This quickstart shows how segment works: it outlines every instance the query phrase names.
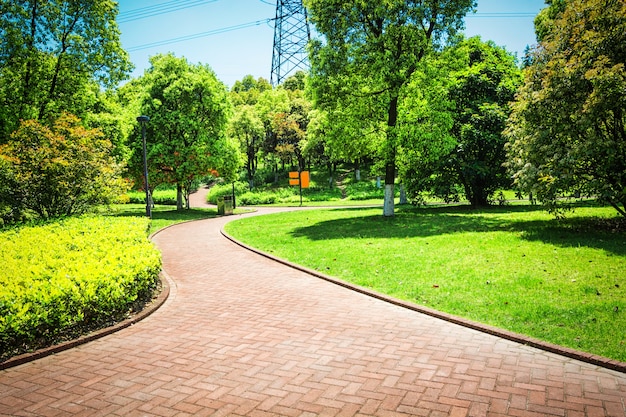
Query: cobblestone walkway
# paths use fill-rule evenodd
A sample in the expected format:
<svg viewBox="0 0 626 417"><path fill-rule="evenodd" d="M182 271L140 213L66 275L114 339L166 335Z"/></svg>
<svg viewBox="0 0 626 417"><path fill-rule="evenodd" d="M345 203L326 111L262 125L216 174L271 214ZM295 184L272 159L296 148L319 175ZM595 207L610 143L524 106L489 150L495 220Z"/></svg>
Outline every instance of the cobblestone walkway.
<svg viewBox="0 0 626 417"><path fill-rule="evenodd" d="M163 252L164 268L171 279L171 294L165 305L147 319L114 334L79 347L0 372L0 416L408 416L567 416L626 416L626 375L549 353L416 313L318 279L240 248L219 234L226 218L176 225L154 236L155 243Z"/></svg>

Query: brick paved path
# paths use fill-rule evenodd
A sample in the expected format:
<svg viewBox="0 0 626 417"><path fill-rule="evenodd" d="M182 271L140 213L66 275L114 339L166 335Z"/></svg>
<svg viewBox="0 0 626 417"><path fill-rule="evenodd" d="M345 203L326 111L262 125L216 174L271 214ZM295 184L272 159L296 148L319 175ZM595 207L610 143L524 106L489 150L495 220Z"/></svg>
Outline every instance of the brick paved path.
<svg viewBox="0 0 626 417"><path fill-rule="evenodd" d="M226 218L177 225L158 234L154 240L163 253L164 267L173 281L170 298L156 313L132 327L74 349L0 372L0 415L33 416L222 416L493 416L626 416L626 375L568 359L435 319L362 295L273 262L236 246L221 236L219 231Z"/></svg>

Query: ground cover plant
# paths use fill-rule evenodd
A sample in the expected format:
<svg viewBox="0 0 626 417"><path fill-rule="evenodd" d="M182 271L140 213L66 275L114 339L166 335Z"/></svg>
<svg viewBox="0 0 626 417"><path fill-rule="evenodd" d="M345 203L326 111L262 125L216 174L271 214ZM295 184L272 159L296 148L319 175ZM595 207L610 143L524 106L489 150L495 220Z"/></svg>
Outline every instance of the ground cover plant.
<svg viewBox="0 0 626 417"><path fill-rule="evenodd" d="M131 312L141 308L142 303L149 300L157 286L161 265L160 254L147 238L149 220L137 217L87 216L64 219L36 226L22 226L0 231L0 263L3 267L0 273L0 360L24 352L73 338L87 331L106 326L123 319Z"/></svg>
<svg viewBox="0 0 626 417"><path fill-rule="evenodd" d="M316 270L398 298L565 346L620 360L626 361L626 247L626 224L616 218L614 209L590 206L580 207L563 220L558 220L536 207L526 205L473 210L468 207L403 208L392 218L384 218L378 209L355 209L311 210L248 218L229 223L225 230L236 238L270 253Z"/></svg>

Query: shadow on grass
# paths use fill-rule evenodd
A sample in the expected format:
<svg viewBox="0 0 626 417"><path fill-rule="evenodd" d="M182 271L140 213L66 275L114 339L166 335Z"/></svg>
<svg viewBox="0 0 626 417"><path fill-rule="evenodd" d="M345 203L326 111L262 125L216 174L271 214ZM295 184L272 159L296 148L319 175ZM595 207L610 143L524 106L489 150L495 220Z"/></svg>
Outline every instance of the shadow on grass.
<svg viewBox="0 0 626 417"><path fill-rule="evenodd" d="M537 213L543 210L538 206L513 206L473 209L468 206L455 206L453 207L421 208L401 208L393 218L386 218L381 215L368 215L324 221L310 226L296 228L292 233L292 237L305 237L312 240L330 240L348 238L398 239L447 235L462 233L508 232L519 234L520 238L530 241L537 241L561 247L577 247L582 246L601 249L619 256L626 256L626 220L618 218L612 219L605 219L593 217L574 217L558 220L553 218L537 219ZM529 220L521 220L518 214L529 213ZM336 209L345 212L361 211L365 209Z"/></svg>

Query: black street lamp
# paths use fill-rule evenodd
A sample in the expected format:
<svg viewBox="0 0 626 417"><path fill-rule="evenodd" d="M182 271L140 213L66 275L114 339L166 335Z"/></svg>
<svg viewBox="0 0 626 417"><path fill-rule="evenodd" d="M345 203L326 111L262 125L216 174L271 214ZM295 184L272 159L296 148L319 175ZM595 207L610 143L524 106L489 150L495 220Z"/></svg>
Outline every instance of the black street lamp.
<svg viewBox="0 0 626 417"><path fill-rule="evenodd" d="M146 134L145 124L151 119L147 116L142 115L142 116L137 117L137 121L142 125L142 135L143 155L144 171L144 175L146 198L146 213L147 217L152 218L151 207L149 193L148 171L147 164Z"/></svg>

